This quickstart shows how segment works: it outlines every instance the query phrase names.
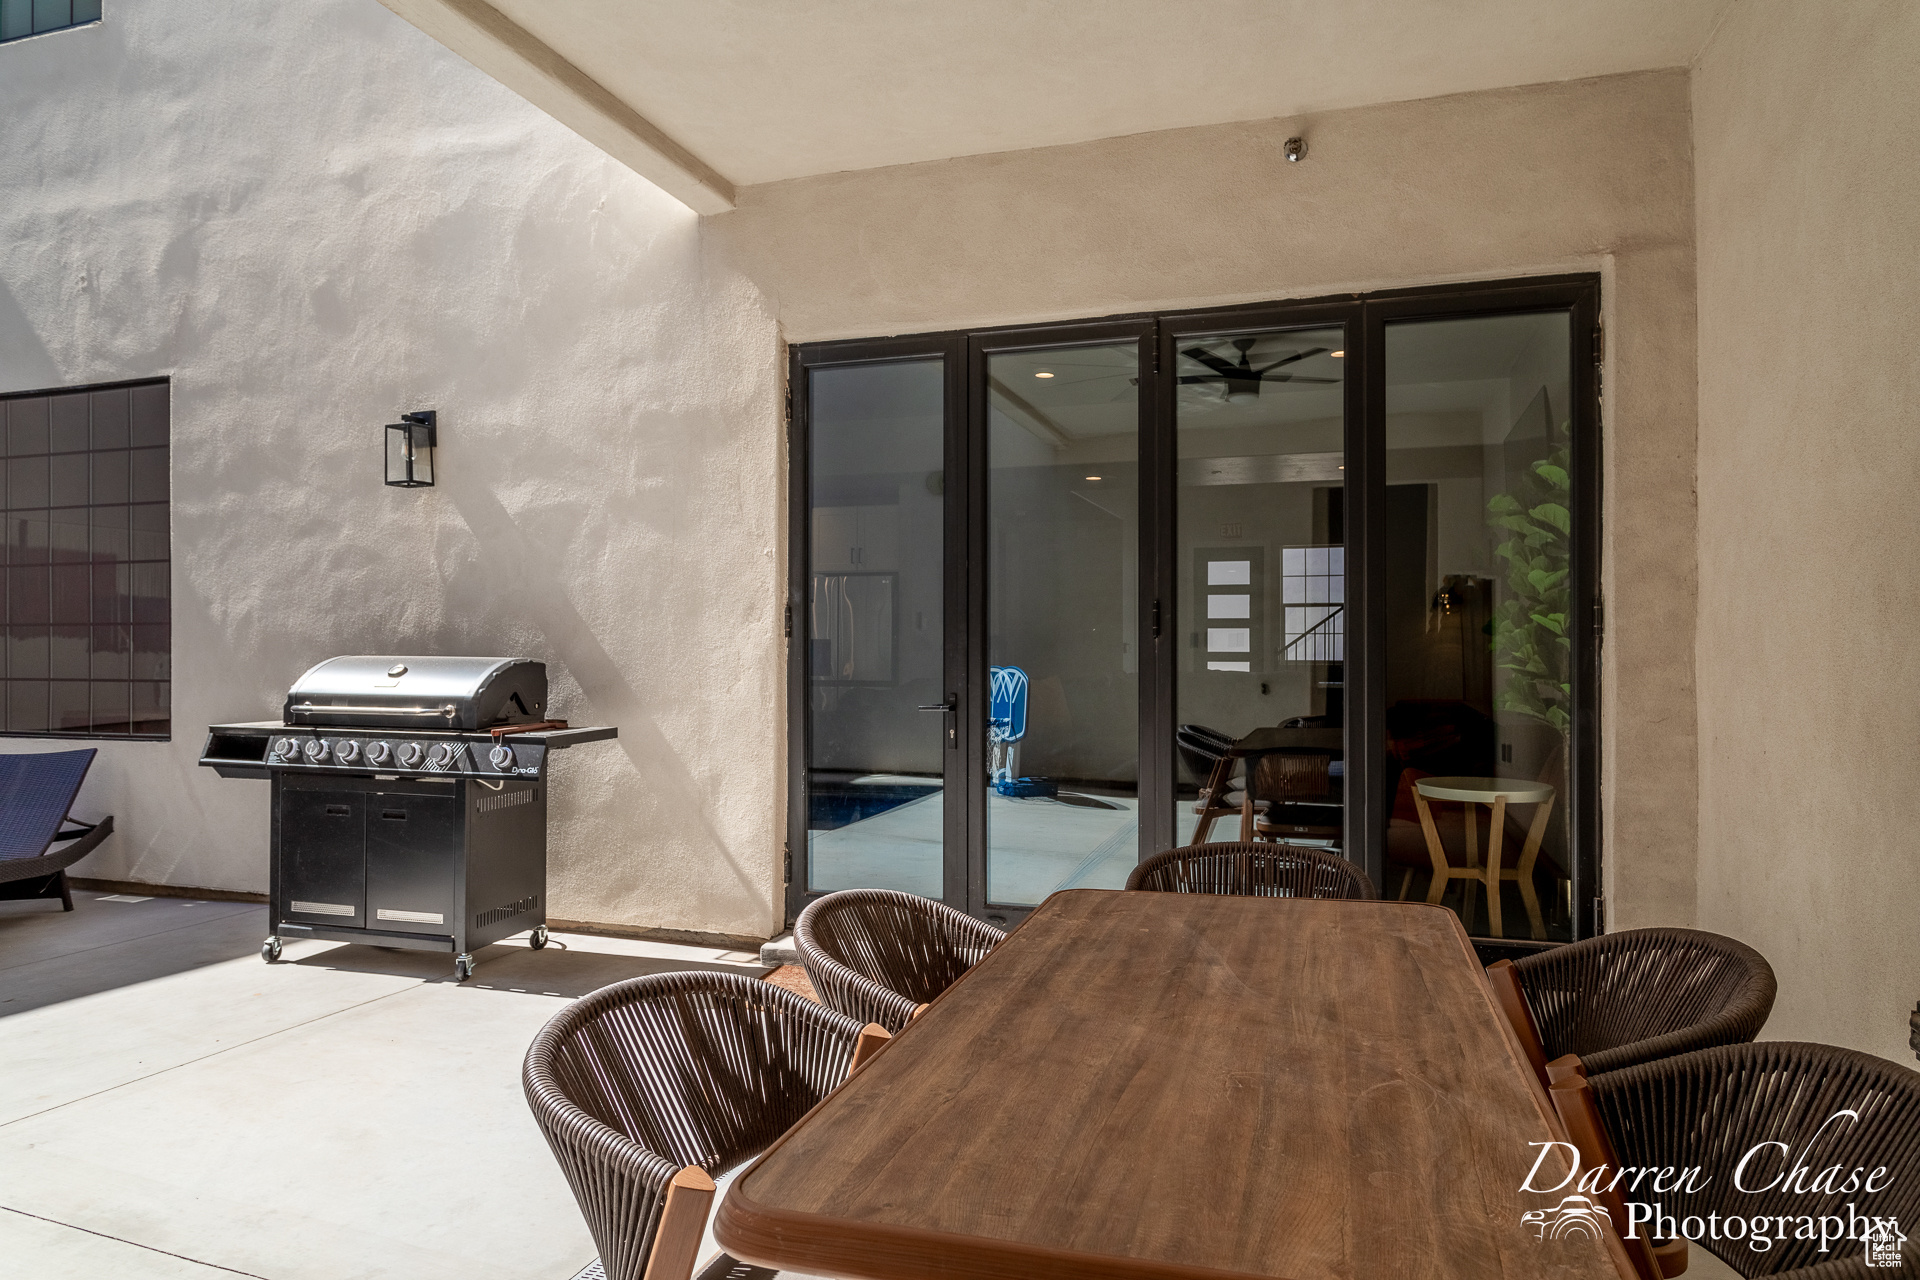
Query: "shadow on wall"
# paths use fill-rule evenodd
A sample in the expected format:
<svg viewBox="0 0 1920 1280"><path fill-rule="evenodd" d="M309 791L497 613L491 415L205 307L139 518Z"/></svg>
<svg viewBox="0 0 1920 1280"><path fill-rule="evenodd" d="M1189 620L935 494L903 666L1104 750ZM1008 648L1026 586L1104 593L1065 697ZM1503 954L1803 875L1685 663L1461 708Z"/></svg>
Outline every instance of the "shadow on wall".
<svg viewBox="0 0 1920 1280"><path fill-rule="evenodd" d="M563 565L526 535L491 490L477 486L448 486L447 493L479 546L484 562L502 569L501 598L521 601L521 621L539 630L600 716L608 718L619 730L617 742L638 774L664 783L664 789L682 801L679 810L696 816L710 851L722 860L749 896L758 895L758 888L711 823L705 792L642 704L640 698L562 589Z"/></svg>
<svg viewBox="0 0 1920 1280"><path fill-rule="evenodd" d="M56 365L37 332L4 281L0 281L0 393L43 389L56 385L60 380Z"/></svg>

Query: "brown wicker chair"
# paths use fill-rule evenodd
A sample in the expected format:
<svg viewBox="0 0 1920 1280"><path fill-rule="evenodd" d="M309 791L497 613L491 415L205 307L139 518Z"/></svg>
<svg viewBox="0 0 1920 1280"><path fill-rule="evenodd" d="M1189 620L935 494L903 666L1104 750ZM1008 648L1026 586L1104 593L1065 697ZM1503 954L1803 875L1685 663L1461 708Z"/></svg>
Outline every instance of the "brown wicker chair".
<svg viewBox="0 0 1920 1280"><path fill-rule="evenodd" d="M595 991L558 1013L537 1035L524 1061L523 1084L529 1104L577 1199L610 1280L642 1280L652 1263L654 1280L683 1280L691 1272L713 1193L712 1177L757 1156L846 1077L854 1058L860 1023L769 983L727 973L689 972L645 976Z"/></svg>
<svg viewBox="0 0 1920 1280"><path fill-rule="evenodd" d="M1679 1224L1689 1217L1787 1217L1792 1225L1802 1216L1848 1218L1849 1206L1861 1217L1893 1218L1909 1233L1920 1220L1920 1072L1853 1050L1811 1043L1767 1042L1721 1046L1582 1078L1570 1075L1552 1088L1553 1099L1587 1166L1597 1157L1637 1168L1700 1168L1699 1186L1636 1195ZM1803 1240L1791 1229L1759 1251L1742 1239L1694 1240L1743 1276L1822 1280L1920 1274L1920 1232L1905 1242L1902 1269L1867 1268L1859 1242ZM1884 1166L1890 1176L1880 1191L1743 1190L1735 1185L1734 1170L1756 1148L1742 1178L1747 1186L1762 1187L1803 1157L1812 1182L1829 1166L1870 1171ZM1858 1120L1832 1119L1845 1108L1857 1112Z"/></svg>
<svg viewBox="0 0 1920 1280"><path fill-rule="evenodd" d="M1546 1061L1576 1053L1593 1075L1712 1046L1752 1041L1764 1026L1777 992L1774 974L1764 957L1739 941L1712 933L1683 929L1644 929L1604 935L1521 958L1512 963ZM1516 1025L1523 1042L1530 1032Z"/></svg>
<svg viewBox="0 0 1920 1280"><path fill-rule="evenodd" d="M905 893L882 890L849 890L826 895L807 905L796 922L793 941L815 991L828 1006L859 1021L877 1023L893 1033L904 1028L918 1006L931 1001L980 960L1006 935L1004 931L936 901Z"/></svg>
<svg viewBox="0 0 1920 1280"><path fill-rule="evenodd" d="M1337 853L1325 849L1260 842L1193 845L1161 853L1137 865L1125 883L1128 890L1333 899L1371 899L1376 897L1373 885L1362 869Z"/></svg>

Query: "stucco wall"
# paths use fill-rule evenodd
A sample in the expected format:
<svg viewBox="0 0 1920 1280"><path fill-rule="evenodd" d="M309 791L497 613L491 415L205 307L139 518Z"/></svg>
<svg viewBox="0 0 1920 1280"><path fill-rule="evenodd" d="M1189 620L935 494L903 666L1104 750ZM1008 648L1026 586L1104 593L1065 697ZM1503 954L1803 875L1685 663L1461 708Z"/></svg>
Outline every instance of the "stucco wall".
<svg viewBox="0 0 1920 1280"><path fill-rule="evenodd" d="M557 759L550 910L561 918L764 937L777 925L784 751L781 343L1564 270L1602 271L1609 319L1605 815L1613 924L1692 921L1694 913L1693 547L1694 345L1691 157L1686 73L1653 73L1332 113L1310 120L1213 127L746 188L738 210L703 222L369 0L232 8L200 0L114 5L105 25L0 47L0 390L31 389L167 373L174 379L174 742L105 745L81 809L116 813L122 834L82 869L95 876L256 891L266 886L265 784L224 781L193 766L207 722L270 716L294 674L334 652L420 650L526 653L550 663L558 714L619 724L621 741ZM379 424L417 406L441 411L441 486L411 494L379 485ZM1296 131L1312 140L1307 163L1286 165L1278 144Z"/></svg>
<svg viewBox="0 0 1920 1280"><path fill-rule="evenodd" d="M1768 1036L1840 1043L1908 1062L1906 1018L1920 990L1920 792L1912 777L1920 733L1920 649L1913 638L1920 597L1913 568L1920 545L1914 510L1920 463L1920 166L1920 9L1899 0L1808 6L1781 0L1743 0L1700 59L1694 87L1700 256L1700 914L1703 926L1743 937L1770 957L1781 985Z"/></svg>
<svg viewBox="0 0 1920 1280"><path fill-rule="evenodd" d="M1567 270L1601 270L1610 336L1605 402L1607 471L1604 813L1611 926L1693 923L1697 795L1693 698L1695 343L1692 170L1687 72L1674 70L1339 111L1308 119L1185 129L1075 145L795 180L742 189L736 211L705 222L708 239L762 289L788 340L800 341L1053 319ZM1280 146L1293 133L1309 138L1309 159L1288 165Z"/></svg>
<svg viewBox="0 0 1920 1280"><path fill-rule="evenodd" d="M520 653L548 661L558 715L619 725L620 743L564 752L554 763L551 912L561 917L766 937L775 924L783 737L780 628L781 362L776 330L750 285L705 265L696 220L682 207L370 0L232 6L204 0L111 4L104 24L0 47L0 391L166 374L173 376L173 742L104 744L79 810L116 813L119 833L79 870L93 876L254 891L267 887L267 784L221 780L194 766L208 722L273 717L288 684L309 663L338 652ZM381 485L380 424L420 406L441 412L440 487L411 493ZM14 738L4 750L68 747Z"/></svg>

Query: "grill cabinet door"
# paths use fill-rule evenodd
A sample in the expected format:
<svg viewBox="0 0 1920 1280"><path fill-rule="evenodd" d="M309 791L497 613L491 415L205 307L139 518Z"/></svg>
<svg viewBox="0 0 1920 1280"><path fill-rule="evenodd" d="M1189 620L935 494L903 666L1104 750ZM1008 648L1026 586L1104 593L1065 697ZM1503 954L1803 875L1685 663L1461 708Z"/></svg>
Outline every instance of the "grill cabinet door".
<svg viewBox="0 0 1920 1280"><path fill-rule="evenodd" d="M350 927L366 927L365 794L351 791L304 790L286 787L281 794L281 904L286 919L293 922Z"/></svg>
<svg viewBox="0 0 1920 1280"><path fill-rule="evenodd" d="M381 930L453 936L457 927L456 891L464 855L460 802L449 788L447 793L427 795L387 792L371 794L367 830L369 927Z"/></svg>

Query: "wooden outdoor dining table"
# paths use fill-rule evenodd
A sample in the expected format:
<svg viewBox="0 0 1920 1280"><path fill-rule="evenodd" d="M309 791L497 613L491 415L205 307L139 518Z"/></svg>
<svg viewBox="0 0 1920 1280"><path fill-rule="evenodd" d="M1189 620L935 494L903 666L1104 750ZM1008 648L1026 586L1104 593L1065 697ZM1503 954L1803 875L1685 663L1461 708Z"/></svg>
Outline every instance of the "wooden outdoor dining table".
<svg viewBox="0 0 1920 1280"><path fill-rule="evenodd" d="M1542 1142L1566 1137L1494 1004L1468 940L1452 913L1430 905L1078 890L1059 893L736 1179L716 1215L716 1238L733 1257L766 1266L864 1280L1008 1280L1012 1277L1534 1278L1619 1280L1633 1273L1617 1243L1576 1235L1540 1240L1521 1214L1554 1207L1561 1197L1519 1191ZM1542 1169L1548 1186L1566 1171L1556 1152Z"/></svg>

